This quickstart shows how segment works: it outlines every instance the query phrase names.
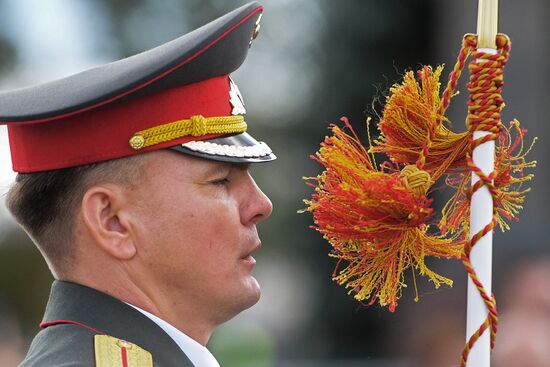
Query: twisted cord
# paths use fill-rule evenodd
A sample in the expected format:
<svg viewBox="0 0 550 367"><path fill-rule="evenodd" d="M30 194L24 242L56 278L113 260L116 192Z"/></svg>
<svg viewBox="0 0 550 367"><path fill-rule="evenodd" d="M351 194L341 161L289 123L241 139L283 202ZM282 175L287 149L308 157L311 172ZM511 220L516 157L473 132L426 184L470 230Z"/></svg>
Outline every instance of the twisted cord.
<svg viewBox="0 0 550 367"><path fill-rule="evenodd" d="M440 116L443 116L449 105L452 97L456 90L458 82L466 61L468 57L475 48L477 44L477 38L475 34L466 34L463 39L462 46L459 53L453 70L450 74L448 83L443 93L442 98L442 102L440 112Z"/></svg>
<svg viewBox="0 0 550 367"><path fill-rule="evenodd" d="M449 76L449 80L445 89L442 95L441 104L439 110L439 117L437 121L437 125L431 125L429 129L428 135L425 140L416 163L418 169L423 170L425 165L428 154L435 136L436 129L442 121L446 111L450 103L451 99L454 95L458 84L459 79L468 57L476 47L477 41L476 35L472 34L466 34L463 39L463 42L454 67ZM439 177L439 173L434 176ZM422 69L419 73L423 73Z"/></svg>
<svg viewBox="0 0 550 367"><path fill-rule="evenodd" d="M466 157L468 167L471 173L476 175L480 178L471 188L468 194L468 199L471 200L472 195L483 186L487 187L494 199L497 194L493 181L494 171L487 175L475 164L472 158L472 153L475 148L487 142L496 140L502 128L500 113L505 104L501 95L503 80L503 69L507 61L510 49L510 42L507 36L498 34L497 39L497 53L493 54L482 52L476 49L475 39L470 35L465 36L462 48L456 66L464 65L467 54L471 54L474 59L469 63L470 81L467 86L470 94L468 105L468 116L465 124L471 134L468 153ZM488 315L484 321L468 340L463 350L461 358L461 367L465 367L470 351L481 336L486 330L490 329L490 345L493 350L497 330L498 314L494 294L488 295L471 262L470 256L472 249L482 237L491 232L496 224L496 215L495 200L493 200L493 219L486 226L476 233L472 237L465 245L462 260L467 272L478 290L488 310ZM456 86L456 81L452 84L454 78L450 78L449 84L446 90L449 100ZM484 131L490 133L480 138L473 139L473 131ZM455 67L454 73L459 76L462 69ZM444 96L443 109L447 108Z"/></svg>
<svg viewBox="0 0 550 367"><path fill-rule="evenodd" d="M138 150L150 146L177 139L184 136L189 136L198 137L210 134L220 134L241 133L246 131L247 125L242 115L207 117L200 115L195 115L187 119L180 120L156 126L134 133L129 142L132 149Z"/></svg>

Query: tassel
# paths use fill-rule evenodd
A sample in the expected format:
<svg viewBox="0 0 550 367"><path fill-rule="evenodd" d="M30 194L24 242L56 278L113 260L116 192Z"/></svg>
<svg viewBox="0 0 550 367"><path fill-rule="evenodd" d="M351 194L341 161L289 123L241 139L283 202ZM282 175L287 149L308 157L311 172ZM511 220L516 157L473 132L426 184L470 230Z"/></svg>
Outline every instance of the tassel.
<svg viewBox="0 0 550 367"><path fill-rule="evenodd" d="M402 83L394 85L390 90L390 94L387 98L383 113L378 125L381 135L374 143L372 151L387 154L393 162L408 165L416 164L420 168L428 172L434 181L450 170L465 169L465 158L468 147L468 133L455 133L447 128L448 120L442 113L440 93L440 77L443 70L442 66L437 67L435 71L429 66L425 66L418 72L419 80L416 79L412 71L407 72Z"/></svg>
<svg viewBox="0 0 550 367"><path fill-rule="evenodd" d="M525 173L524 169L536 167L536 161L528 161L527 157L536 141L536 137L525 150L524 139L526 130L521 128L519 121L513 120L508 128L503 128L496 142L494 180L495 193L493 197L497 223L503 232L510 229L510 221L517 221L526 195L530 190L525 184L533 179L534 175ZM442 216L439 226L442 232L459 233L465 238L468 236L469 204L468 194L471 180L470 175L451 176L446 179L447 185L455 189L455 193L445 205L442 212Z"/></svg>
<svg viewBox="0 0 550 367"><path fill-rule="evenodd" d="M453 281L430 270L424 262L426 256L456 258L460 256L462 245L429 233L429 223L433 214L430 201L425 195L432 182L428 173L410 165L401 171L387 166L385 171L378 171L373 157L361 144L347 120L343 119L345 125L354 136L349 135L336 125L331 125L332 137L326 137L319 150L313 158L325 167L325 171L315 178L307 178L315 183L315 191L310 200L304 200L308 207L304 210L313 213L315 227L333 247L331 255L339 260L333 278L339 285L345 285L358 301L369 300L369 304L376 302L394 311L404 286L404 271L410 268L432 281L437 289L442 283L451 286ZM338 269L342 263L346 264L343 269Z"/></svg>

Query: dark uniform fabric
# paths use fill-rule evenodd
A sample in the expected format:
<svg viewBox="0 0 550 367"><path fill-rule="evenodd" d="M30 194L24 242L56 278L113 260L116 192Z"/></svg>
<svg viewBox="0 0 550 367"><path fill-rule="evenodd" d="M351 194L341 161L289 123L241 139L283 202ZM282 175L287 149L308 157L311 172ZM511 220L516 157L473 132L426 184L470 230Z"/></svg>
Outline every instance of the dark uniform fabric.
<svg viewBox="0 0 550 367"><path fill-rule="evenodd" d="M191 362L169 335L147 317L132 307L117 299L96 290L78 284L60 281L54 281L42 324L51 324L40 331L34 339L26 357L20 366L25 367L95 367L94 344L94 336L98 334L105 334L134 343L152 354L154 367L194 367ZM74 322L82 325L65 323L68 321Z"/></svg>

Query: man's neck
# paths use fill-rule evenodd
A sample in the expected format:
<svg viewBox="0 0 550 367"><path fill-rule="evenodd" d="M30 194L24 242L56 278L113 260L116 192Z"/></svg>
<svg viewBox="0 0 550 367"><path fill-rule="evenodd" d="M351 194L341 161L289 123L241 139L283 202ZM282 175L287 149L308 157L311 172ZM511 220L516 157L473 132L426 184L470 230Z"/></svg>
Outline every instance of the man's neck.
<svg viewBox="0 0 550 367"><path fill-rule="evenodd" d="M91 278L88 276L66 276L59 279L84 285L102 292L146 311L164 320L205 347L215 327L212 323L204 322L205 318L201 316L201 310L195 309L190 305L175 301L174 299L164 299L155 294L151 295L140 287L126 274L117 273L118 277L113 277L111 272L111 276L107 277L103 276L99 279Z"/></svg>

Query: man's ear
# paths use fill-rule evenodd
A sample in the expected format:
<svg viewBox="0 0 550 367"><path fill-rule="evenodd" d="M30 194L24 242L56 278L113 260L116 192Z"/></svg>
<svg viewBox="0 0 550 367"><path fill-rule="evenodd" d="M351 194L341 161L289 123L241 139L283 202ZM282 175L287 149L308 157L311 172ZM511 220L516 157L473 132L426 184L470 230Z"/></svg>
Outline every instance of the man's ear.
<svg viewBox="0 0 550 367"><path fill-rule="evenodd" d="M120 260L126 260L130 259L135 255L137 251L131 229L131 218L130 203L124 194L124 190L116 185L99 185L90 187L83 196L81 210L82 222L95 243L104 251L109 255Z"/></svg>

